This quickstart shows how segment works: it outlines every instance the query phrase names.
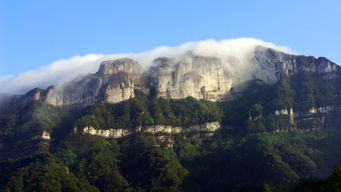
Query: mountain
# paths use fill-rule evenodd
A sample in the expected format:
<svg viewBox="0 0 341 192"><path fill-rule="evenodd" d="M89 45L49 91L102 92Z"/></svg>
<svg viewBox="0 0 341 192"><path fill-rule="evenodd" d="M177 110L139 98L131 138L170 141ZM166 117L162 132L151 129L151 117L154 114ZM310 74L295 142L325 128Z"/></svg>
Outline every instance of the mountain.
<svg viewBox="0 0 341 192"><path fill-rule="evenodd" d="M337 78L337 72L340 71L340 67L334 63L325 58L319 58L290 55L268 48L258 46L248 60L249 64L249 69L245 71L246 75L236 76L231 71L224 63L221 58L196 55L189 51L178 57L174 58L161 57L154 60L152 65L147 69L141 70L142 66L135 61L127 58L105 61L101 63L99 70L95 73L76 79L61 86L51 86L45 90L35 89L26 94L27 98L21 100L42 100L46 103L58 107L86 107L102 101L109 103L117 103L134 97L134 90L138 89L148 94L157 94L158 97L163 97L169 99L179 99L189 97L213 101L220 101L228 98L231 94L231 89L238 89L239 85L253 79L259 79L266 83L273 84L277 82L284 77L291 76L304 72L310 72L324 75L324 78L333 79ZM226 61L232 63L232 66L234 61Z"/></svg>
<svg viewBox="0 0 341 192"><path fill-rule="evenodd" d="M329 175L335 166L340 166L341 162L340 128L341 104L341 67L323 57L317 58L287 54L274 49L258 46L243 61L230 57L215 57L188 51L178 56L155 58L150 66L146 66L129 58L124 58L102 62L97 72L80 77L64 84L51 86L46 89L36 88L23 95L3 95L0 100L0 173L0 188L4 191L201 191L284 191L297 190L310 184L296 185L305 179L320 179Z"/></svg>

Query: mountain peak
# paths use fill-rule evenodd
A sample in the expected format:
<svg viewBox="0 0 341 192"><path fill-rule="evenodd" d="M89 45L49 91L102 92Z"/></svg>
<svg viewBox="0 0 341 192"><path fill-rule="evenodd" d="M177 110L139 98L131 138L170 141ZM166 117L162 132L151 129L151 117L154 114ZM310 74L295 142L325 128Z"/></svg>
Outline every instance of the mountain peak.
<svg viewBox="0 0 341 192"><path fill-rule="evenodd" d="M133 73L137 73L139 71L137 62L129 58L122 58L120 59L103 61L100 65L100 69L99 67L98 73L104 75L110 75L115 74L121 72Z"/></svg>
<svg viewBox="0 0 341 192"><path fill-rule="evenodd" d="M134 97L134 90L139 89L148 94L152 87L156 89L156 96L173 99L179 99L191 96L197 99L202 99L214 101L220 100L230 97L230 92L231 88L240 88L240 85L253 79L260 79L266 83L274 83L286 76L291 76L298 73L307 72L317 73L329 79L335 78L340 70L339 66L325 58L321 57L317 59L313 57L291 55L279 51L264 47L257 47L250 59L245 61L229 60L220 57L206 56L189 52L177 57L159 57L153 60L153 64L143 72L139 63L129 58L123 58L112 60L103 61L100 65L99 69L96 73L88 75L76 80L69 82L63 86L50 87L46 90L34 89L24 96L29 101L43 100L53 106L68 107L80 106L81 107L89 106L102 101L110 103L117 103ZM243 69L234 69L234 65L244 65Z"/></svg>

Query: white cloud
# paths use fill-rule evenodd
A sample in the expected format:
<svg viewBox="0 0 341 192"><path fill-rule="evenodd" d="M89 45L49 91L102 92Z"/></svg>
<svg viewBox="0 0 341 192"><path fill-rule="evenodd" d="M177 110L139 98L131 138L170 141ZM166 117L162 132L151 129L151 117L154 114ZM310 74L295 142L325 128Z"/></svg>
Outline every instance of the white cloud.
<svg viewBox="0 0 341 192"><path fill-rule="evenodd" d="M116 54L109 55L93 54L82 56L75 56L71 58L58 60L42 68L26 72L16 76L8 76L0 77L0 93L23 93L35 87L46 88L52 85L57 85L71 80L81 75L96 72L100 63L104 60L113 59L123 57L128 57L133 59L140 63L145 68L149 66L156 57L176 57L190 50L197 54L205 56L213 56L221 58L227 65L232 74L238 74L237 71L247 69L247 56L253 51L256 46L263 46L279 50L284 52L291 53L289 49L285 47L280 47L273 44L256 39L250 38L238 38L240 39L214 40L209 40L194 42L188 42L176 47L166 47L166 46L155 48L155 49L140 53Z"/></svg>

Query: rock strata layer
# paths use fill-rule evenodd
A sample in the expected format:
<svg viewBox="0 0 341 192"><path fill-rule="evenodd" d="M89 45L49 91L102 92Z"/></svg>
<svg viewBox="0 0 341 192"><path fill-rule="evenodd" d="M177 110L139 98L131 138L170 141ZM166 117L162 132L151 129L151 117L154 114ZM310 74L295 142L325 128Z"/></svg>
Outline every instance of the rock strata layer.
<svg viewBox="0 0 341 192"><path fill-rule="evenodd" d="M160 133L161 134L172 134L170 135L186 132L204 132L213 133L218 130L221 126L222 125L218 122L211 122L207 123L196 125L185 127L174 126L160 125L149 126L143 127L139 127L135 129L112 129L106 130L96 129L93 127L86 127L82 129L82 133L85 134L93 135L102 137L107 138L115 138L115 139L124 137L134 134L132 133L142 132L154 134Z"/></svg>

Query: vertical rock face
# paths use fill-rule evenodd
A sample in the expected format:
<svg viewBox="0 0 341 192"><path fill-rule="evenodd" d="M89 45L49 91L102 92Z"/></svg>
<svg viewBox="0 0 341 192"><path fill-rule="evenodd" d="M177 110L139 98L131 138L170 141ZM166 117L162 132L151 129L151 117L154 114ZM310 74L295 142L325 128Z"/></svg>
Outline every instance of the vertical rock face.
<svg viewBox="0 0 341 192"><path fill-rule="evenodd" d="M298 73L303 72L309 72L321 74L325 76L325 78L333 78L336 76L336 72L340 71L340 67L334 63L325 58L321 57L317 59L311 56L301 56L291 55L271 49L262 47L258 47L255 51L254 56L251 60L251 63L256 66L254 74L254 78L262 79L264 81L270 83L275 83L280 79L286 76L291 76Z"/></svg>
<svg viewBox="0 0 341 192"><path fill-rule="evenodd" d="M126 58L101 62L98 72L79 78L68 83L61 88L51 87L46 90L35 89L23 96L23 101L28 102L42 100L54 106L65 107L72 107L76 106L81 107L89 106L102 101L110 103L117 103L134 97L134 89L140 89L148 93L157 94L157 96L172 99L178 99L185 98L189 96L199 99L203 99L213 101L218 101L230 96L230 91L232 87L242 91L242 84L253 79L260 79L267 83L274 83L286 76L290 76L302 72L311 72L319 74L328 79L333 79L339 75L340 67L334 63L325 58L319 58L291 55L271 49L258 46L243 64L245 72L237 68L241 63L232 59L228 60L221 58L197 55L192 52L187 52L179 56L171 58L161 57L154 60L150 68L148 68L142 74L139 64L133 60ZM235 66L237 69L231 68ZM243 76L239 78L235 76Z"/></svg>
<svg viewBox="0 0 341 192"><path fill-rule="evenodd" d="M141 88L141 81L140 70L138 64L134 61L130 59L117 59L119 60L108 61L104 61L101 65L99 70L97 74L100 78L101 83L105 85L104 88L104 100L109 103L116 103L134 97L134 88Z"/></svg>
<svg viewBox="0 0 341 192"><path fill-rule="evenodd" d="M151 85L155 87L159 96L162 97L175 99L184 98L191 96L198 99L205 99L215 101L227 95L231 87L232 81L230 80L221 60L217 58L212 57L194 56L189 54L177 61L169 58L159 58L154 60L154 64L150 71L151 77Z"/></svg>
<svg viewBox="0 0 341 192"><path fill-rule="evenodd" d="M32 90L27 93L21 97L21 103L24 104L31 103L31 102L40 100L42 96L44 90L37 88L36 88Z"/></svg>
<svg viewBox="0 0 341 192"><path fill-rule="evenodd" d="M112 60L101 63L100 68L98 72L73 81L69 83L62 89L51 87L47 89L46 97L45 101L50 104L56 106L89 106L100 101L105 101L109 103L116 103L134 97L134 88L138 88L140 83L139 76L139 67L133 60L124 58L125 59Z"/></svg>
<svg viewBox="0 0 341 192"><path fill-rule="evenodd" d="M273 115L280 116L288 116L290 119L290 126L288 123L288 127L291 126L298 131L304 132L306 131L321 130L334 131L339 130L339 126L341 122L340 116L341 114L341 107L335 106L326 106L322 107L313 107L305 111L294 111L292 108L288 109L276 110ZM275 130L275 132L287 132L288 129L284 130Z"/></svg>

